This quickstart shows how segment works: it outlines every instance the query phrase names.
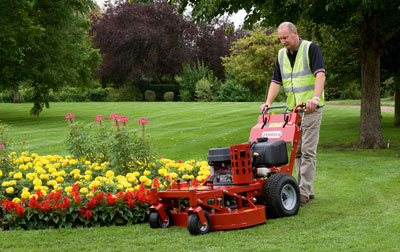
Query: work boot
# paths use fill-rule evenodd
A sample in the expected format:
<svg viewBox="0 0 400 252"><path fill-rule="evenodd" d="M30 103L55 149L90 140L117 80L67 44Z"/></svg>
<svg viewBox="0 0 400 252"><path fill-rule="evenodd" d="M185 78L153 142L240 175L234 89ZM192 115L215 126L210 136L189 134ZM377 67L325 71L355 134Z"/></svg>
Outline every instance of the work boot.
<svg viewBox="0 0 400 252"><path fill-rule="evenodd" d="M305 205L309 202L309 198L305 196L301 195L300 198L300 206L304 206Z"/></svg>

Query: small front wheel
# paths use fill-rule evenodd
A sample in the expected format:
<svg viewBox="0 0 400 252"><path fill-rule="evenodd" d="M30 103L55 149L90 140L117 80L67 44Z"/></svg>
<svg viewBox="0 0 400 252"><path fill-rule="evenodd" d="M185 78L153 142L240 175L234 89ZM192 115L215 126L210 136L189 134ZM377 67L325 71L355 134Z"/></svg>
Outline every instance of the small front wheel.
<svg viewBox="0 0 400 252"><path fill-rule="evenodd" d="M172 217L169 211L167 210L165 210L168 217L168 219L165 223L161 220L160 215L158 212L159 211L151 212L149 218L149 223L151 228L167 228L171 226L172 224Z"/></svg>
<svg viewBox="0 0 400 252"><path fill-rule="evenodd" d="M204 213L204 214L206 218L207 222L205 226L203 226L197 213L195 212L189 215L188 220L188 229L191 235L200 235L208 233L210 231L211 223L211 219L209 215L205 210Z"/></svg>

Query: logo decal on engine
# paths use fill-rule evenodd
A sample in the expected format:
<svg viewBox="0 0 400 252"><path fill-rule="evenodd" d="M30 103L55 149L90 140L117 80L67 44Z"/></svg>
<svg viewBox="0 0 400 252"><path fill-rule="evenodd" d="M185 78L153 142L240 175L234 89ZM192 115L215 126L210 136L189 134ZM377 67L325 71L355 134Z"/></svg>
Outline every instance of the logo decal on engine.
<svg viewBox="0 0 400 252"><path fill-rule="evenodd" d="M282 131L266 131L262 133L262 137L267 137L272 139L273 138L281 138L282 134L283 135Z"/></svg>

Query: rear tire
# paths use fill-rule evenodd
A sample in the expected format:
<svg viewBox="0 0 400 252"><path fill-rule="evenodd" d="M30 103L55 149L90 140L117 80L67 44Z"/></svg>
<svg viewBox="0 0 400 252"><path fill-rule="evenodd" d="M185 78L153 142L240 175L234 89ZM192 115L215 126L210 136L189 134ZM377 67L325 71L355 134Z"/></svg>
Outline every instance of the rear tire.
<svg viewBox="0 0 400 252"><path fill-rule="evenodd" d="M208 223L204 226L203 226L197 213L195 212L189 215L188 220L188 229L191 235L201 235L205 234L209 232L211 227L211 219L209 215L205 210L204 213L204 214Z"/></svg>
<svg viewBox="0 0 400 252"><path fill-rule="evenodd" d="M161 220L160 215L158 211L152 212L150 214L149 219L149 223L151 228L167 228L171 226L172 224L172 216L168 210L165 210L166 214L167 214L168 218L167 222L165 223Z"/></svg>
<svg viewBox="0 0 400 252"><path fill-rule="evenodd" d="M300 204L300 191L297 182L294 177L288 174L284 173L278 173L274 174L268 178L264 185L263 192L263 200L265 204L266 208L266 212L267 218L276 218L296 215L298 212Z"/></svg>

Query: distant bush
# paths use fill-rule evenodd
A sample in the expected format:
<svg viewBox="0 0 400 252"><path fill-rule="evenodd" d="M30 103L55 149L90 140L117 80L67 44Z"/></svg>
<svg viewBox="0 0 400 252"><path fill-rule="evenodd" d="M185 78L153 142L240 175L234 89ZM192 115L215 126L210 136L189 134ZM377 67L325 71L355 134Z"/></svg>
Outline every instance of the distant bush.
<svg viewBox="0 0 400 252"><path fill-rule="evenodd" d="M180 100L184 101L191 101L195 100L196 96L196 85L200 80L204 78L208 80L212 94L216 92L219 88L220 82L217 77L215 77L212 71L202 62L198 61L196 66L192 67L188 64L183 65L183 73L175 78L179 85Z"/></svg>
<svg viewBox="0 0 400 252"><path fill-rule="evenodd" d="M155 101L156 99L156 93L152 90L146 90L144 94L145 98L145 101Z"/></svg>
<svg viewBox="0 0 400 252"><path fill-rule="evenodd" d="M227 81L223 84L222 84L218 92L218 99L219 101L228 102L239 102L254 101L254 99L249 89L245 87L235 80L231 79Z"/></svg>
<svg viewBox="0 0 400 252"><path fill-rule="evenodd" d="M164 99L164 101L174 101L174 92L170 91L166 92L165 92L163 97Z"/></svg>
<svg viewBox="0 0 400 252"><path fill-rule="evenodd" d="M106 100L107 101L142 101L143 99L143 95L140 90L139 88L130 84L126 84L121 87L110 90L107 95Z"/></svg>
<svg viewBox="0 0 400 252"><path fill-rule="evenodd" d="M211 101L212 99L211 85L209 81L205 78L203 78L197 82L195 87L196 87L195 91L196 101L200 101L202 102L207 101Z"/></svg>

